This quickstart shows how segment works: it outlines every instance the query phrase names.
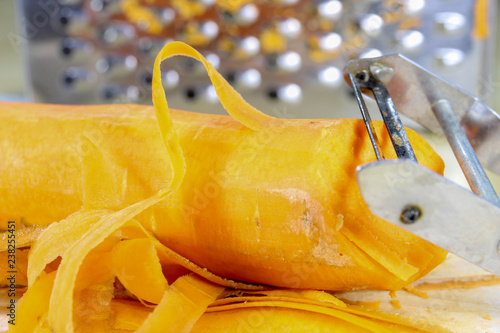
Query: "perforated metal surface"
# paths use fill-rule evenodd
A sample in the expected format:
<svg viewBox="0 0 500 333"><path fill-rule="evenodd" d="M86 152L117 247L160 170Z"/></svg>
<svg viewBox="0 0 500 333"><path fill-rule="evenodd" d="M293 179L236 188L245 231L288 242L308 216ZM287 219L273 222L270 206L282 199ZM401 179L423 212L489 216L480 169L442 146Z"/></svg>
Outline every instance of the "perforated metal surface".
<svg viewBox="0 0 500 333"><path fill-rule="evenodd" d="M203 53L251 104L270 114L285 117L340 117L357 116L356 105L341 75L345 63L354 58L401 52L422 65L473 93L486 95L490 79L490 39L473 39L475 0L367 0L349 1L327 0L304 1L288 0L249 1L241 0L174 0L170 1L102 0L43 0L19 2L21 28L19 34L23 37L33 99L45 102L79 104L123 102L150 103L151 70L154 57L163 44L173 39L187 41ZM215 113L224 113L201 66L186 57L165 61L164 80L170 105L176 108ZM484 17L492 23L494 10ZM495 1L489 1L491 9Z"/></svg>

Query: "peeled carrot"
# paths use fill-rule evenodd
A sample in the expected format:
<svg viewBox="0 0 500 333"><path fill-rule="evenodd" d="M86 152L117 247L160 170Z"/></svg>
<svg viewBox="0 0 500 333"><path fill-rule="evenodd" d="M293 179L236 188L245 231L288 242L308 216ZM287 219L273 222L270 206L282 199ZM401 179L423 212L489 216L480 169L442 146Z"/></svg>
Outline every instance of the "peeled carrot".
<svg viewBox="0 0 500 333"><path fill-rule="evenodd" d="M373 216L365 206L355 180L355 167L371 161L374 157L362 123L357 120L288 121L287 129L277 133L252 131L228 117L181 112L172 112L176 130L179 134L186 159L187 175L178 191L155 207L140 221L169 247L216 274L240 280L289 287L302 287L338 290L361 288L399 289L436 266L444 257L443 251ZM7 158L2 164L1 221L23 218L25 224L46 224L63 219L81 207L84 196L113 208L127 205L151 195L167 184L171 178L168 161L151 108L142 106L76 107L24 104L3 104L0 118L5 127L0 135L11 144L0 153ZM104 161L99 167L112 182L109 189L99 188L100 179L94 179L97 190L92 193L86 192L81 180L85 171L76 161L79 146L83 154L93 143L79 136L94 129L95 144ZM408 131L419 162L439 172L442 167L441 162L419 135ZM375 123L380 136L385 143L384 155L394 156L381 123ZM32 146L29 154L21 145ZM109 135L99 128L108 128Z"/></svg>
<svg viewBox="0 0 500 333"><path fill-rule="evenodd" d="M153 81L153 107L132 105L64 106L0 102L0 155L4 159L0 165L0 227L6 228L7 220L22 221L24 225L50 225L32 245L28 261L28 284L32 286L50 263L62 256L54 282L47 321L54 331L74 330L74 308L83 296L82 264L101 247L109 260L109 272L102 268L106 281L95 278L87 283L100 285L102 290L109 290L109 276L122 276L123 286L142 301L170 304L163 295L172 294L170 285L191 270L216 284L237 288L260 289L258 285L327 290L382 289L397 290L426 274L444 260L446 252L372 215L361 198L355 175L356 167L376 159L362 120L287 120L270 117L248 105L198 52L183 43L168 43L156 59ZM231 116L220 116L169 110L160 82L159 65L163 59L179 54L195 57L204 64L222 103ZM420 164L438 172L443 172L443 162L421 136L409 129L408 134ZM143 279L153 279L161 273L158 263L163 267L164 280L158 278L147 291L129 274L143 265L150 265L153 271L139 274ZM385 157L395 158L386 129L377 121L375 126ZM126 261L139 255L133 253L134 247L148 259L143 264ZM232 280L258 284L253 286Z"/></svg>

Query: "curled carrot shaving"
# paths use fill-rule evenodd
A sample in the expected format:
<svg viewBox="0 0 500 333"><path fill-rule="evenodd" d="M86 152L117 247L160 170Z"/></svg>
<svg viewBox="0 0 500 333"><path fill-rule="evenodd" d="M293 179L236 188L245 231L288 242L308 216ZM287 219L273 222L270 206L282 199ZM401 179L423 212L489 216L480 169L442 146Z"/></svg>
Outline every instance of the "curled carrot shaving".
<svg viewBox="0 0 500 333"><path fill-rule="evenodd" d="M267 115L258 110L246 102L227 82L214 68L212 64L205 59L200 53L190 46L181 42L172 42L165 45L158 55L155 62L153 76L153 101L157 115L158 120L161 124L163 137L170 135L167 133L171 128L171 121L167 113L163 110L168 110L168 105L161 81L160 62L171 57L179 55L191 57L201 62L206 69L221 103L227 112L235 119L247 127L256 131L269 129L274 125L284 123L281 119L275 118ZM170 144L166 145L170 150Z"/></svg>
<svg viewBox="0 0 500 333"><path fill-rule="evenodd" d="M150 315L146 319L142 325L137 331L139 333L167 332L178 333L190 332L196 321L202 316L209 304L213 302L224 289L223 287L213 284L195 275L186 275L176 280L172 286L166 290L160 303Z"/></svg>
<svg viewBox="0 0 500 333"><path fill-rule="evenodd" d="M139 239L125 240L117 243L112 252L112 263L113 269L117 277L125 288L141 299L156 304L160 303L161 297L167 288L168 284L167 280L163 274L161 264L155 248L153 242L147 238Z"/></svg>
<svg viewBox="0 0 500 333"><path fill-rule="evenodd" d="M9 331L15 333L19 332L20 333L33 332L42 325L47 315L49 304L50 295L52 290L56 272L54 272L47 274L43 273L37 281L30 287L19 301L17 305L17 312L18 320L16 321L16 325L10 325Z"/></svg>

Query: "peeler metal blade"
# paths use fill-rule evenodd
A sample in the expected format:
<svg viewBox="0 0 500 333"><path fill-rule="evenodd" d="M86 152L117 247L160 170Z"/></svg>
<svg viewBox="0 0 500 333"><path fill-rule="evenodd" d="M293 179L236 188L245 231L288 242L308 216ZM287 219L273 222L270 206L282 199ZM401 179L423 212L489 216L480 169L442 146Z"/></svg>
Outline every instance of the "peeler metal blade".
<svg viewBox="0 0 500 333"><path fill-rule="evenodd" d="M500 276L500 201L479 160L493 171L500 174L499 164L495 162L500 159L500 116L475 97L463 91L400 55L394 55L377 58L353 60L345 68L345 79L352 86L378 161L359 167L357 171L358 182L363 198L374 214L427 240L495 274ZM448 140L474 193L464 189L433 172L419 166L407 137L396 107L400 112L436 133L444 133ZM384 159L367 109L360 91L374 95L398 158L390 161Z"/></svg>
<svg viewBox="0 0 500 333"><path fill-rule="evenodd" d="M381 67L390 69L390 77L382 75L381 79L385 85L399 113L408 117L433 132L442 135L444 131L433 111L433 104L441 98L449 101L451 108L483 166L493 172L500 175L500 115L489 107L476 97L431 72L400 54L396 54L375 58L354 60L348 63L344 71L345 81L351 86L348 74L354 75L364 71L379 71Z"/></svg>
<svg viewBox="0 0 500 333"><path fill-rule="evenodd" d="M500 208L484 199L444 178L438 174L424 168L412 161L399 159L375 162L359 167L357 173L358 182L363 198L372 212L379 217L407 230L428 241L459 256L472 263L500 276Z"/></svg>

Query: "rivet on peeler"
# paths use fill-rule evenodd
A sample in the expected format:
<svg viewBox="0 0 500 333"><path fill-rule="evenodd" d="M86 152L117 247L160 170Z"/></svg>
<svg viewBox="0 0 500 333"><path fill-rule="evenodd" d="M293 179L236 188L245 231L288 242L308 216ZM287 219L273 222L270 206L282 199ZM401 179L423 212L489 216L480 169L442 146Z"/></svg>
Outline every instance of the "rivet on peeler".
<svg viewBox="0 0 500 333"><path fill-rule="evenodd" d="M410 205L410 206L405 207L402 212L400 218L401 222L405 223L406 224L412 224L418 221L422 214L422 213L419 207Z"/></svg>
<svg viewBox="0 0 500 333"><path fill-rule="evenodd" d="M375 79L380 82L387 84L391 81L395 74L394 69L385 65L378 63L373 63L375 64L370 65L370 72Z"/></svg>
<svg viewBox="0 0 500 333"><path fill-rule="evenodd" d="M370 75L367 70L362 70L356 74L356 78L361 81L364 82L368 82L370 79Z"/></svg>

